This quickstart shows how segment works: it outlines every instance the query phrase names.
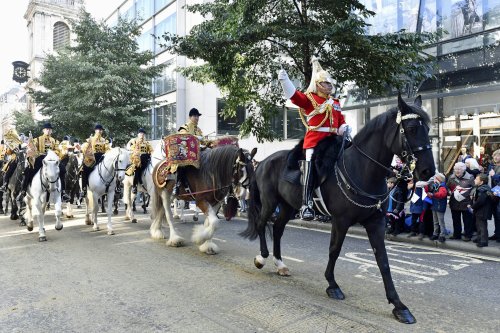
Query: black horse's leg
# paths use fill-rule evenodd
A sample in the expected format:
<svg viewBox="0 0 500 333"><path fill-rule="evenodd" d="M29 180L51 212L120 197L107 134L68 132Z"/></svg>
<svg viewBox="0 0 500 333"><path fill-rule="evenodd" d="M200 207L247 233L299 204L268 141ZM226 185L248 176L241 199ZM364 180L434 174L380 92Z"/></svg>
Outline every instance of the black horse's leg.
<svg viewBox="0 0 500 333"><path fill-rule="evenodd" d="M254 263L257 268L261 269L265 264L265 260L269 255L269 251L267 245L266 236L265 234L266 230L267 222L274 211L277 203L271 202L263 202L259 219L257 227L257 230L260 242L260 254L254 258Z"/></svg>
<svg viewBox="0 0 500 333"><path fill-rule="evenodd" d="M325 273L325 277L329 285L326 291L329 297L340 300L346 299L343 293L338 285L335 280L334 271L335 265L340 253L349 226L345 220L339 219L335 219L332 223L332 228L329 249L329 258L327 266Z"/></svg>
<svg viewBox="0 0 500 333"><path fill-rule="evenodd" d="M393 314L400 322L410 324L415 323L416 320L407 307L401 302L397 293L391 276L387 253L385 248L384 237L385 229L383 220L377 219L365 226L369 240L374 252L379 269L381 273L385 288L388 301L394 305Z"/></svg>
<svg viewBox="0 0 500 333"><path fill-rule="evenodd" d="M5 212L4 213L3 202L3 198L4 192L2 191L0 191L0 214L4 214Z"/></svg>
<svg viewBox="0 0 500 333"><path fill-rule="evenodd" d="M280 211L278 216L273 226L273 252L274 262L277 267L277 273L282 276L288 276L290 275L288 267L283 263L281 255L281 239L285 229L286 225L290 219L295 209L284 203L280 203Z"/></svg>

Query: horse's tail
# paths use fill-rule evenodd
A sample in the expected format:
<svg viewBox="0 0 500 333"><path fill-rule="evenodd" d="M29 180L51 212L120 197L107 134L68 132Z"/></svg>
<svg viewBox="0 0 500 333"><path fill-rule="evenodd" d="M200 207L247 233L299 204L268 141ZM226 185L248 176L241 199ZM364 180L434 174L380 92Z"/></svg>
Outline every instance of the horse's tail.
<svg viewBox="0 0 500 333"><path fill-rule="evenodd" d="M258 236L258 230L259 226L260 216L262 205L260 198L260 193L255 175L254 176L250 183L249 189L249 193L248 212L247 210L248 218L248 224L246 229L238 235L251 240L255 240Z"/></svg>

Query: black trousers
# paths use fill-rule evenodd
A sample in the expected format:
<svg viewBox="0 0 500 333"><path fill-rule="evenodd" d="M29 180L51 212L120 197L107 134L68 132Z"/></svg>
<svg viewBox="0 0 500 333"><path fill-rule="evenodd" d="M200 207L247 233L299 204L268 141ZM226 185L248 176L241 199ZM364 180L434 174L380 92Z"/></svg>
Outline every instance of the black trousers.
<svg viewBox="0 0 500 333"><path fill-rule="evenodd" d="M475 221L477 229L477 235L479 244L480 243L487 244L488 242L488 235L487 220L484 218L482 218L475 216Z"/></svg>
<svg viewBox="0 0 500 333"><path fill-rule="evenodd" d="M93 166L89 167L88 167L84 164L83 163L82 174L82 189L86 189L88 185L88 178L91 172L93 171L97 164L99 164L103 158L104 154L105 153L96 153L94 154L95 158L95 162Z"/></svg>
<svg viewBox="0 0 500 333"><path fill-rule="evenodd" d="M464 236L470 238L472 237L473 229L473 218L472 214L468 211L451 210L452 217L453 223L453 236L459 238L461 237L462 233L462 219L463 223Z"/></svg>
<svg viewBox="0 0 500 333"><path fill-rule="evenodd" d="M149 154L143 154L140 156L141 162L141 166L135 170L133 182L133 186L137 186L137 184L141 183L142 185L142 181L141 178L142 174L147 167L151 159L151 155Z"/></svg>

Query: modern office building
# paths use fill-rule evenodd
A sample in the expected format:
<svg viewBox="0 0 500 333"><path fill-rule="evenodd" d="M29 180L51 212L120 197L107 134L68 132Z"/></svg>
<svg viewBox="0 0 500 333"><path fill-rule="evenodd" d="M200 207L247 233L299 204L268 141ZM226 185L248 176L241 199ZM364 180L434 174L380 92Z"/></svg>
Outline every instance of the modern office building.
<svg viewBox="0 0 500 333"><path fill-rule="evenodd" d="M406 1L388 0L364 0L366 7L377 13L370 21L369 34L393 32L403 29L415 32L427 31L434 32L440 27L449 32L437 43L429 46L425 51L436 57L438 64L437 79L422 82L418 93L422 94L425 106L433 120L431 135L436 162L441 171L449 172L457 159L461 147L467 146L473 156L478 156L481 146L489 154L500 145L500 86L498 82L500 65L500 0L410 0ZM200 126L206 134L238 134L237 127L245 117L245 109L238 110L236 118L224 120L220 115L224 100L220 92L213 84L201 85L187 80L176 72L174 68L191 65L193 61L166 52L154 36L160 36L165 32L184 35L195 25L201 22L201 17L186 11L185 5L198 3L202 0L126 0L107 18L108 24L114 24L119 16L138 19L142 27L143 34L138 41L141 49L154 51L156 64L168 64L162 75L151 84L157 106L148 111L154 139L173 132L186 121L188 109L197 107L203 115L200 119ZM291 148L305 133L296 109L290 107L274 122L275 129L284 141L258 145L254 138L245 139L240 142L246 149L259 145L258 160L277 150ZM388 92L388 96L363 100L356 99L351 91L347 91L343 107L347 122L354 127L354 133L368 121L396 104L396 92Z"/></svg>
<svg viewBox="0 0 500 333"><path fill-rule="evenodd" d="M370 20L369 34L386 33L404 29L414 32L434 32L441 28L447 32L439 42L426 48L426 52L436 57L437 64L436 79L422 82L418 93L422 95L425 107L433 120L431 132L436 161L440 171L447 173L451 171L460 154L460 148L465 147L473 157L481 157L482 148L487 155L500 147L500 46L500 0L409 0L405 1L387 0L364 0L365 6L378 14ZM351 90L342 108L349 113L353 112L363 114L360 118L366 121L397 104L395 92L389 93L390 97L372 98L364 100L357 99Z"/></svg>

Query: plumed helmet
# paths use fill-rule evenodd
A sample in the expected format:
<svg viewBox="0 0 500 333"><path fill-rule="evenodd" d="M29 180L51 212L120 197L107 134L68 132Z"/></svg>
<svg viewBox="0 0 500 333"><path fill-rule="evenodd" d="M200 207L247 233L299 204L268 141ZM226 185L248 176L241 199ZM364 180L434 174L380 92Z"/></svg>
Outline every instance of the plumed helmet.
<svg viewBox="0 0 500 333"><path fill-rule="evenodd" d="M199 113L198 109L194 108L192 108L189 112L189 117L194 116L200 116L203 114Z"/></svg>
<svg viewBox="0 0 500 333"><path fill-rule="evenodd" d="M312 67L312 72L310 84L308 88L307 87L307 92L312 92L316 93L316 84L317 84L321 82L329 82L333 84L331 85L335 85L336 83L328 72L324 70L319 62L319 59L315 57L312 57L311 61Z"/></svg>

